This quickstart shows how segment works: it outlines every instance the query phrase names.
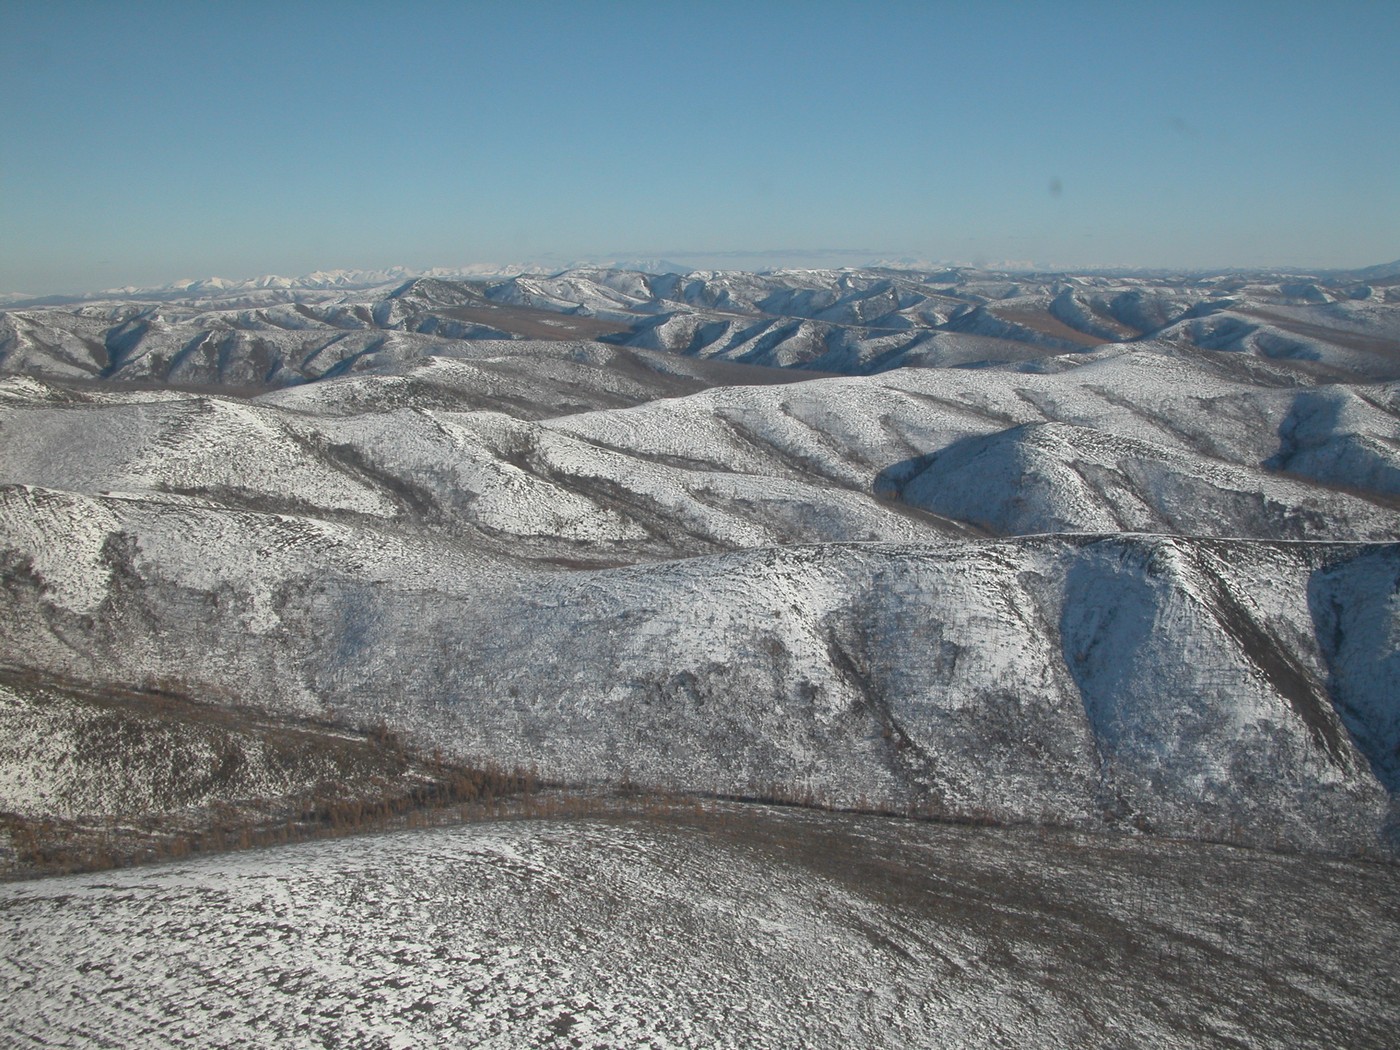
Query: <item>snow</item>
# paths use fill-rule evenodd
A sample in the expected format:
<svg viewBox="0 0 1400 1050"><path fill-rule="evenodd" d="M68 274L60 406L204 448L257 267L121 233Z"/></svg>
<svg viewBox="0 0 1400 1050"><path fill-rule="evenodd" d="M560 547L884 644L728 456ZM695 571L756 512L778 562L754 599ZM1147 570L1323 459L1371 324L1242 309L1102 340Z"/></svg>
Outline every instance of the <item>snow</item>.
<svg viewBox="0 0 1400 1050"><path fill-rule="evenodd" d="M170 822L223 802L282 796L339 772L281 760L259 727L313 718L388 728L423 754L530 768L577 793L624 781L683 799L609 819L507 823L334 843L0 888L0 1041L46 1044L882 1046L1389 1045L1395 1025L1395 867L1340 858L1394 859L1400 844L1400 451L1394 303L1350 298L1326 275L1246 275L1225 280L846 271L670 275L585 269L463 282L393 271L187 282L156 294L0 312L0 648L0 813L10 820ZM711 796L774 796L1002 826L993 830L693 802ZM478 322L478 310L565 330L589 315L619 323L608 342L531 341ZM174 706L130 733L152 689ZM227 745L243 758L219 779Z"/></svg>
<svg viewBox="0 0 1400 1050"><path fill-rule="evenodd" d="M0 1034L15 1045L111 1042L155 1047L236 1045L797 1047L1115 1047L1125 1045L1384 1047L1397 1021L1391 959L1400 934L1388 902L1398 890L1395 869L1160 844L718 809L690 817L486 825L292 847L172 865L0 886Z"/></svg>
<svg viewBox="0 0 1400 1050"><path fill-rule="evenodd" d="M0 490L0 523L10 549L24 551L29 571L42 580L46 599L59 609L78 614L94 612L106 596L111 573L102 556L109 536L118 531L118 519L111 509L96 502L27 485Z"/></svg>
<svg viewBox="0 0 1400 1050"><path fill-rule="evenodd" d="M1379 848L1392 727L1385 634L1374 634L1384 594L1319 608L1319 588L1354 559L1388 566L1400 531L1392 484L1400 472L1394 382L1311 384L1266 358L1214 355L1165 337L982 369L910 368L779 385L714 385L703 363L596 343L458 339L418 332L456 303L539 300L555 311L653 310L694 332L717 323L750 349L781 328L864 369L866 349L906 337L842 326L924 310L970 318L982 302L1024 318L1062 301L1068 283L836 272L656 277L594 269L469 285L409 280L387 294L249 304L245 294L8 313L7 367L33 367L45 346L63 375L100 339L89 374L299 384L253 397L8 378L0 386L0 540L18 581L4 633L16 661L80 676L180 681L193 692L228 677L271 705L397 720L423 744L543 766L568 779L606 779L629 770L660 783L745 790L763 783L1020 819L1157 823L1220 837L1336 848ZM1213 323L1247 302L1300 312L1278 323L1315 324L1337 311L1339 339L1385 335L1386 304L1283 307L1251 284L1226 306L1208 290L1098 277L1079 282L1070 318L1184 314ZM1126 533L1194 536L1178 554L1147 538L1036 540L1041 533ZM792 363L799 344L784 336L757 356ZM1074 656L1099 634L1107 665ZM1320 624L1338 624L1346 642L1323 640ZM1208 538L1230 540L1222 570ZM939 330L922 340L988 340ZM1374 542L1364 558L1338 541Z"/></svg>
<svg viewBox="0 0 1400 1050"><path fill-rule="evenodd" d="M571 782L617 779L743 794L775 784L847 804L919 805L958 815L1155 828L1241 841L1384 852L1388 797L1370 758L1395 745L1385 634L1373 636L1352 626L1379 598L1332 589L1343 647L1319 637L1316 589L1354 561L1395 571L1396 545L1267 544L1144 537L826 545L756 550L587 573L540 571L354 524L109 498L63 497L17 489L7 506L6 533L39 589L6 629L11 658L88 679L179 680L195 694L237 682L239 695L290 714L331 706L358 725L385 719L423 747L539 768L543 775ZM69 623L56 611L101 611L102 625ZM56 525L80 506L92 532ZM1355 745L1344 726L1360 717L1368 728Z"/></svg>

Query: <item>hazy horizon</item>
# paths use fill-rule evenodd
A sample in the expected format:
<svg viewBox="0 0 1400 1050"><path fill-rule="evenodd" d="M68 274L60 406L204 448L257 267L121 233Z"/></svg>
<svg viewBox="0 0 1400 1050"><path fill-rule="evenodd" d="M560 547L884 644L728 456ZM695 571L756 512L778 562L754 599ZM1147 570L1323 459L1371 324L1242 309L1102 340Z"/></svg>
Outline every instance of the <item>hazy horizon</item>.
<svg viewBox="0 0 1400 1050"><path fill-rule="evenodd" d="M1351 269L1400 258L1400 211L1392 207L1400 150L1400 78L1389 50L1400 33L1400 7L1356 2L1322 9L1243 3L1138 10L1093 3L959 7L893 3L856 9L830 3L712 4L698 10L625 4L504 9L493 5L243 4L234 12L147 1L115 8L63 3L0 6L0 293L63 294L220 276L301 275L318 269L540 264L612 259L733 260L726 268L860 264L879 259L1052 269Z"/></svg>
<svg viewBox="0 0 1400 1050"><path fill-rule="evenodd" d="M404 271L410 274L435 273L488 277L529 273L552 273L593 267L643 270L650 273L675 272L733 271L762 273L783 270L893 269L928 270L946 267L1015 274L1078 273L1177 273L1185 275L1268 272L1307 274L1362 270L1400 260L1376 260L1357 267L1321 267L1298 263L1241 267L1174 267L1093 265L1063 266L1020 260L887 258L873 252L780 249L775 251L610 253L565 260L548 256L516 260L475 260L453 264L410 267L395 263L365 266L320 266L304 272L263 272L185 273L159 280L131 281L106 287L76 287L38 290L0 289L0 295L25 295L37 299L77 297L130 290L151 291L193 282L221 280L236 284L267 277L302 278L315 273L356 272L367 273Z"/></svg>

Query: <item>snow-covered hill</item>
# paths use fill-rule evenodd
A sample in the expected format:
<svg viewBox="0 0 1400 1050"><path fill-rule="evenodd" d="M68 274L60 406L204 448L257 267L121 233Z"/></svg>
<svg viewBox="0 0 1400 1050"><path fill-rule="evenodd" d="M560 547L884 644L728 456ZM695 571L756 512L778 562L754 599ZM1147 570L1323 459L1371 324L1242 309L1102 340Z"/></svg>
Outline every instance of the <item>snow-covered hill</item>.
<svg viewBox="0 0 1400 1050"><path fill-rule="evenodd" d="M225 510L202 499L86 496L20 486L6 490L0 524L7 539L6 651L10 660L88 682L156 683L300 716L334 711L358 725L385 721L425 748L535 767L546 777L574 782L632 780L676 788L751 794L775 785L792 794L1002 820L1145 827L1247 841L1357 850L1383 846L1396 744L1393 582L1400 570L1397 545L1278 544L1126 536L766 548L595 572L529 569L393 528L363 511L357 521Z"/></svg>
<svg viewBox="0 0 1400 1050"><path fill-rule="evenodd" d="M15 883L0 892L0 1038L27 1044L543 1046L1387 1046L1395 1028L1396 864L1400 851L1400 305L1384 274L1048 275L868 270L658 274L592 268L507 276L386 273L214 283L0 312L0 876L439 821L525 817L83 877Z"/></svg>
<svg viewBox="0 0 1400 1050"><path fill-rule="evenodd" d="M1390 344L1397 306L1315 277L1326 304L1284 276L1185 278L845 271L664 275L590 269L475 283L416 277L370 294L263 287L273 305L191 298L5 312L0 409L0 641L14 671L98 689L152 687L240 711L386 725L426 752L527 767L566 782L632 781L691 791L773 794L972 818L1126 828L1303 848L1385 851L1396 847L1400 402ZM1269 327L1309 341L1309 354L1285 354L1258 333ZM1255 335L1226 338L1221 327L1253 316ZM0 799L0 809L44 816L37 803ZM914 360L985 367L895 367ZM814 377L814 364L853 374Z"/></svg>

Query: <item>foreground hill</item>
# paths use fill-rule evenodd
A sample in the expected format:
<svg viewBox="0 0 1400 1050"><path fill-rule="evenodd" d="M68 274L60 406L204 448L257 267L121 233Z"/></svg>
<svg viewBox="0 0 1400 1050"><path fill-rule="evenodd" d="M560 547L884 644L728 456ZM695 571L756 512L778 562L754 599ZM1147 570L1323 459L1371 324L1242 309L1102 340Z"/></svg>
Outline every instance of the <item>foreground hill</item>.
<svg viewBox="0 0 1400 1050"><path fill-rule="evenodd" d="M383 721L426 749L536 768L544 778L578 783L622 780L731 794L781 792L847 805L890 806L961 817L1138 827L1260 843L1368 851L1390 842L1389 794L1397 787L1393 594L1400 546L1250 543L1125 536L771 549L587 573L527 570L408 545L382 533L297 519L17 489L5 503L6 532L32 537L10 547L4 631L11 660L83 681L152 685L295 716L337 716L365 726Z"/></svg>
<svg viewBox="0 0 1400 1050"><path fill-rule="evenodd" d="M1397 1022L1395 972L1397 870L1391 866L1259 854L1151 840L950 827L710 806L698 813L626 820L538 822L406 833L147 869L0 887L0 982L8 1009L0 1017L0 1038L23 1046L133 1040L149 1047L262 1045L849 1047L1120 1047L1124 1045L1387 1048Z"/></svg>

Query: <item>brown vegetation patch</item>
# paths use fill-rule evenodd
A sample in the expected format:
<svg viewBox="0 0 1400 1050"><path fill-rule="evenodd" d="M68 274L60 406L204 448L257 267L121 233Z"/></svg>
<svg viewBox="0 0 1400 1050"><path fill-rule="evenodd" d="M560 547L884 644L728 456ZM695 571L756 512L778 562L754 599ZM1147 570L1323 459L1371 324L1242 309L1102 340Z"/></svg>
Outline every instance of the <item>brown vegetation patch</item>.
<svg viewBox="0 0 1400 1050"><path fill-rule="evenodd" d="M1044 310L1021 309L997 307L988 309L995 316L1010 323L1018 325L1047 336L1089 347L1096 347L1111 342L1106 339L1079 331L1071 327Z"/></svg>
<svg viewBox="0 0 1400 1050"><path fill-rule="evenodd" d="M1285 331L1307 338L1311 338L1349 349L1391 357L1400 355L1400 341L1367 335L1344 329L1310 323L1264 309L1248 306L1234 307L1232 312L1255 318Z"/></svg>
<svg viewBox="0 0 1400 1050"><path fill-rule="evenodd" d="M456 320L493 327L522 337L543 340L593 340L605 335L617 334L630 330L628 325L593 318L510 304L483 304L479 306L441 308L433 312Z"/></svg>
<svg viewBox="0 0 1400 1050"><path fill-rule="evenodd" d="M166 685L143 688L96 687L20 669L0 669L0 683L22 698L34 725L61 732L72 749L62 757L68 770L55 777L50 804L17 812L0 812L0 875L11 877L113 867L201 852L333 836L414 822L416 812L466 806L489 812L502 800L534 792L533 772L428 755L411 749L386 725L350 726L332 720L294 719L226 703L198 701ZM67 786L79 787L77 812L63 797ZM23 740L6 742L23 765ZM109 786L107 798L93 787Z"/></svg>

